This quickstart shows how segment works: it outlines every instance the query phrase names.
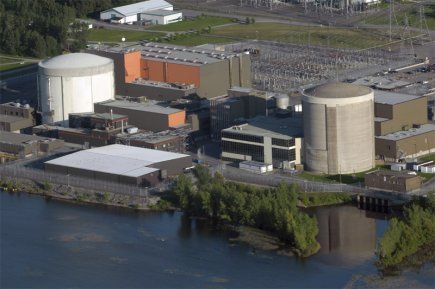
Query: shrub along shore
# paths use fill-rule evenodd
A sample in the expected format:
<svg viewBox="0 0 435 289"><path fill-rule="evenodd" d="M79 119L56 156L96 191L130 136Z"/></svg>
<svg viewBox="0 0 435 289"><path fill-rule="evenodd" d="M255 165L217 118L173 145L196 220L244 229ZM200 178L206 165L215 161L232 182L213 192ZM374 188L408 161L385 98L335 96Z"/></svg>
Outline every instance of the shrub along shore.
<svg viewBox="0 0 435 289"><path fill-rule="evenodd" d="M297 186L282 184L275 188L261 188L233 182L226 182L222 176L217 172L213 178L206 167L198 166L194 169L195 183L188 177L184 175L179 176L173 191L174 202L186 213L198 217L205 217L237 226L244 225L264 230L272 233L287 245L291 246L294 253L302 257L306 257L314 254L321 248L315 237L318 233L317 220L297 208L298 198Z"/></svg>
<svg viewBox="0 0 435 289"><path fill-rule="evenodd" d="M381 270L386 271L394 271L403 265L414 263L413 258L414 255L425 256L429 256L429 258L434 259L434 254L425 254L428 248L435 248L435 193L430 193L427 198L417 200L407 204L404 208L404 214L403 218L392 218L386 232L380 241L377 252L378 259L377 263Z"/></svg>

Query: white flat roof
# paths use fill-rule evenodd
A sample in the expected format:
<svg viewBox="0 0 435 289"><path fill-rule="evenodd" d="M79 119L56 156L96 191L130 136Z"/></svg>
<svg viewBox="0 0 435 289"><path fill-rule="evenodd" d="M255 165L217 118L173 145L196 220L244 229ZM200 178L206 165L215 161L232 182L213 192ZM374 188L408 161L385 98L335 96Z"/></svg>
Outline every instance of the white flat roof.
<svg viewBox="0 0 435 289"><path fill-rule="evenodd" d="M157 171L159 169L148 167L152 164L184 157L189 155L156 150L116 144L80 151L58 158L45 162L46 164L50 164L99 172L134 177L136 177Z"/></svg>
<svg viewBox="0 0 435 289"><path fill-rule="evenodd" d="M144 1L128 5L121 6L112 8L105 11L103 11L103 13L107 11L114 10L123 15L126 16L134 15L142 12L159 9L164 9L171 8L174 6L169 3L163 0L146 0L148 1Z"/></svg>

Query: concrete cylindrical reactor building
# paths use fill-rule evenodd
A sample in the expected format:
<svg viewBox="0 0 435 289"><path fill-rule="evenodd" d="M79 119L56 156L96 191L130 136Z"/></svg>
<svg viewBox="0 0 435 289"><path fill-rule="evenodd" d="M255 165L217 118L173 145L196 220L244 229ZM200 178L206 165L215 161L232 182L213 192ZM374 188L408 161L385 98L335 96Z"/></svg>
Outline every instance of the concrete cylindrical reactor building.
<svg viewBox="0 0 435 289"><path fill-rule="evenodd" d="M328 83L304 91L302 99L303 112L304 150L305 165L307 170L315 171L330 174L348 174L364 171L374 167L374 95L373 90L367 87L343 83Z"/></svg>
<svg viewBox="0 0 435 289"><path fill-rule="evenodd" d="M94 112L93 103L114 99L114 67L113 60L108 58L86 53L71 53L44 60L39 63L38 79L39 91L39 109L42 114L42 119L43 123L52 123L60 125L67 125L69 113Z"/></svg>

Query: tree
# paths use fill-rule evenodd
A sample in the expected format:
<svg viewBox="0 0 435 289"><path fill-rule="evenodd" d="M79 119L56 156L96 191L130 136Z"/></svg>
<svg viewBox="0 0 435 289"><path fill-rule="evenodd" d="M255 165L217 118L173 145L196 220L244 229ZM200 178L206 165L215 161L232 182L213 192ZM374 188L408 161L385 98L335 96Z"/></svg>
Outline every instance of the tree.
<svg viewBox="0 0 435 289"><path fill-rule="evenodd" d="M46 54L49 56L54 56L59 54L60 52L59 45L57 41L54 37L50 36L47 36L45 40L46 44Z"/></svg>
<svg viewBox="0 0 435 289"><path fill-rule="evenodd" d="M44 39L38 32L34 31L32 31L29 38L28 43L30 51L29 50L30 55L39 58L44 58L46 55L46 44Z"/></svg>

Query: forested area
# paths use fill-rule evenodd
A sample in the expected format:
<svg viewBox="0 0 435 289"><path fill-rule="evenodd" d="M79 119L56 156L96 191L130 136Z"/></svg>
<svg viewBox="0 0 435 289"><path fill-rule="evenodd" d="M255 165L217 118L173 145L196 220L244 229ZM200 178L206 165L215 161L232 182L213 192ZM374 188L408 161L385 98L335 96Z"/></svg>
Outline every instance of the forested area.
<svg viewBox="0 0 435 289"><path fill-rule="evenodd" d="M428 198L417 202L413 202L404 208L404 218L393 218L390 223L386 232L380 241L377 253L380 266L386 268L398 265L408 257L427 246L432 245L435 241L435 194L431 193Z"/></svg>
<svg viewBox="0 0 435 289"><path fill-rule="evenodd" d="M57 55L64 51L78 51L86 45L86 38L87 26L75 20L78 18L97 16L100 11L116 6L137 2L137 0L22 0L2 0L0 3L0 52L8 54L15 55L28 56L40 58Z"/></svg>
<svg viewBox="0 0 435 289"><path fill-rule="evenodd" d="M262 188L231 182L225 182L224 178L217 172L213 178L207 168L198 165L194 171L196 179L195 184L188 176L180 175L173 190L178 205L187 213L195 216L213 218L217 220L237 225L251 226L271 232L278 236L281 240L293 247L296 254L304 257L309 256L317 252L321 245L315 240L318 233L317 220L297 208L298 196L298 186L282 184L274 189Z"/></svg>

